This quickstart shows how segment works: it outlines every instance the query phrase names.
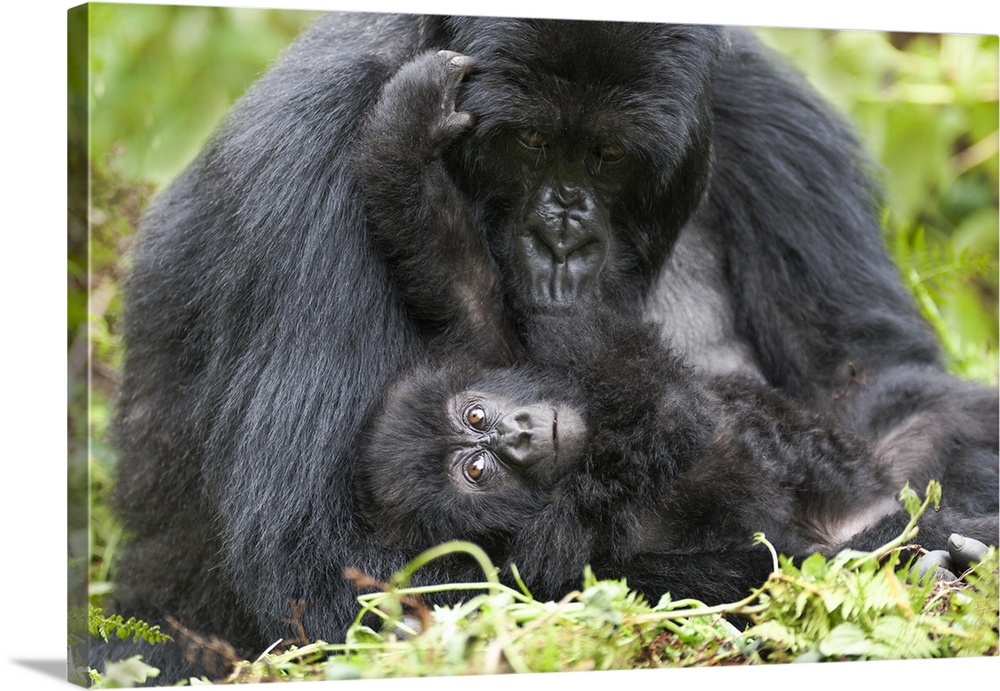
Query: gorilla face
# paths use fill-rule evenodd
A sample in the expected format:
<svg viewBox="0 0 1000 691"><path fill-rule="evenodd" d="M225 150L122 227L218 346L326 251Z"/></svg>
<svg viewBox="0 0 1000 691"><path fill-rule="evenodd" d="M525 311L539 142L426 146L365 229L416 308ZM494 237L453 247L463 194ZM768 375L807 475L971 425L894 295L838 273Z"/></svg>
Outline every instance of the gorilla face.
<svg viewBox="0 0 1000 691"><path fill-rule="evenodd" d="M493 492L528 481L534 486L549 487L579 458L586 429L581 417L574 408L562 404L536 403L520 403L507 397L478 391L465 391L452 396L445 409L445 415L451 431L448 471L454 485L459 491Z"/></svg>
<svg viewBox="0 0 1000 691"><path fill-rule="evenodd" d="M523 310L591 300L596 297L639 295L672 246L680 228L700 202L707 186L711 160L711 113L707 86L723 41L715 28L578 22L568 31L565 21L449 19L457 48L476 59L477 69L459 90L457 108L475 115L476 127L446 155L454 178L477 207L476 215L491 251L506 280L505 290Z"/></svg>
<svg viewBox="0 0 1000 691"><path fill-rule="evenodd" d="M378 535L387 544L415 551L449 539L479 540L488 545L507 538L551 502L550 493L561 478L575 469L583 454L587 430L576 405L566 402L565 384L560 397L544 377L534 377L521 370L490 370L471 373L454 364L436 369L419 368L394 386L369 430L361 453L359 483L366 511L373 517Z"/></svg>

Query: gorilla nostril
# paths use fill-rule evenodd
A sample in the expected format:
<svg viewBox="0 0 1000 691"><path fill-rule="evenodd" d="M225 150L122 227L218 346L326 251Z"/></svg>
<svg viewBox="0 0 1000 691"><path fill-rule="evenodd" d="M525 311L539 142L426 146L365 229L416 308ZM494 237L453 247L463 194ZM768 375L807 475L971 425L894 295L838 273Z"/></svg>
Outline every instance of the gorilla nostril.
<svg viewBox="0 0 1000 691"><path fill-rule="evenodd" d="M560 206L567 210L580 206L584 198L584 196L578 188L555 185L552 190L552 199Z"/></svg>
<svg viewBox="0 0 1000 691"><path fill-rule="evenodd" d="M563 263L572 255L582 250L602 245L601 236L587 225L563 212L551 214L544 221L540 219L536 222L525 225L522 233L527 237L533 237L536 251L544 251L550 260L556 263Z"/></svg>

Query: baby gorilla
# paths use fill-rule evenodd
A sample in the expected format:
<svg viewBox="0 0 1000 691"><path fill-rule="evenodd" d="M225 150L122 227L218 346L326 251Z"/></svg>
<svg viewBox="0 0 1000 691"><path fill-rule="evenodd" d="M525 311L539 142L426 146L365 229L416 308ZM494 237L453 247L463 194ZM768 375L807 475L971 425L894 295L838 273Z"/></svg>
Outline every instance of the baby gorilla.
<svg viewBox="0 0 1000 691"><path fill-rule="evenodd" d="M895 536L908 519L894 497L903 482L860 441L814 414L806 413L754 381L698 378L661 343L653 330L633 320L606 313L598 317L568 312L545 320L527 333L528 365L488 368L464 358L416 368L394 386L370 430L360 457L360 495L378 541L412 554L452 538L478 542L498 564L514 563L536 597L558 598L577 585L584 566L591 563L598 575L621 577L653 599L665 592L715 602L735 600L766 578L771 566L767 550L752 546L752 533L762 530L780 552L793 556L834 552L845 546L871 550ZM921 521L921 541L944 546L952 530L995 543L995 517L965 517L944 508Z"/></svg>
<svg viewBox="0 0 1000 691"><path fill-rule="evenodd" d="M779 551L794 557L849 546L870 550L896 536L908 519L894 497L907 479L903 472L824 415L807 411L756 380L732 375L715 379L697 375L663 343L657 332L606 294L583 292L567 303L533 313L520 324L509 323L497 271L440 159L443 151L473 125L471 114L454 112L455 91L475 66L470 58L452 53L429 53L388 82L359 141L358 160L372 232L390 269L401 300L427 337L442 339L454 357L421 365L395 383L367 431L357 473L360 504L380 543L411 555L451 538L478 542L498 564L515 564L536 597L559 598L577 585L586 563L600 576L627 578L630 585L655 599L663 593L715 602L736 600L767 577L771 564L768 551L752 545L752 533L762 530ZM997 528L995 504L972 517L944 509L921 522L921 542L943 547L952 531L995 544ZM391 127L399 112L427 111L415 125ZM980 481L996 483L997 468L983 464ZM400 225L399 200L408 203L407 223Z"/></svg>
<svg viewBox="0 0 1000 691"><path fill-rule="evenodd" d="M394 386L367 439L361 461L362 497L385 544L415 552L448 539L470 539L486 545L507 543L531 517L538 515L551 501L551 491L562 478L576 471L583 453L587 430L576 399L557 394L558 388L541 371L484 368L456 360L437 367L419 367Z"/></svg>

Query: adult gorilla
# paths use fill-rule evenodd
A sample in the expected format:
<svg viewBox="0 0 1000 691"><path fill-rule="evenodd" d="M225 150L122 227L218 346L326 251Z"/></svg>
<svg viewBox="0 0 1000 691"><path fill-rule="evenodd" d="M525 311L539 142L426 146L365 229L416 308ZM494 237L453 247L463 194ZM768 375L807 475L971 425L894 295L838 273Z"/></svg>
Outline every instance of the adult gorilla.
<svg viewBox="0 0 1000 691"><path fill-rule="evenodd" d="M470 55L479 68L459 90L459 109L473 113L477 124L445 154L441 170L455 179L481 236L498 268L507 312L516 328L558 303L600 297L655 320L696 365L716 373L737 370L758 375L808 407L827 409L900 463L933 468L936 457L960 468L962 455L997 453L997 399L943 374L936 343L910 303L879 241L878 203L853 137L813 94L741 33L702 27L371 15L330 15L307 32L237 106L199 158L155 203L144 224L129 283L125 330L126 358L116 437L122 456L114 503L131 536L115 576L120 611L157 622L169 614L194 631L221 636L247 655L292 635L290 600L305 598L303 624L310 637L337 640L355 614L354 591L340 576L347 565L385 578L407 555L379 548L363 530L352 484L360 432L389 384L428 354L448 352L460 339L415 319L420 297L399 295L393 273L417 268L383 255L370 233L354 163L356 135L389 79L430 51L449 49ZM146 653L168 680L199 670L162 645ZM425 578L466 578L473 574L454 564ZM419 213L402 197L389 214Z"/></svg>

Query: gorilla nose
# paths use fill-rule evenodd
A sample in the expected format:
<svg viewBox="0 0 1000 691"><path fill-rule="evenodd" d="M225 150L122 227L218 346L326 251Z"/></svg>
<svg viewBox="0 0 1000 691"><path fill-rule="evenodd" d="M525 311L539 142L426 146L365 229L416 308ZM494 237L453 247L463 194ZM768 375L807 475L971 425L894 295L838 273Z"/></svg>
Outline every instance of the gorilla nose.
<svg viewBox="0 0 1000 691"><path fill-rule="evenodd" d="M584 214L561 209L550 209L543 221L531 224L530 229L545 248L552 259L558 262L564 261L571 255L599 240L599 233L595 232L591 224L586 222Z"/></svg>
<svg viewBox="0 0 1000 691"><path fill-rule="evenodd" d="M495 429L498 434L495 450L501 460L513 466L526 467L552 457L552 413L539 406L518 409L510 412L499 421Z"/></svg>
<svg viewBox="0 0 1000 691"><path fill-rule="evenodd" d="M552 187L551 194L551 200L568 212L574 209L585 210L587 197L581 188L575 185L557 184Z"/></svg>

